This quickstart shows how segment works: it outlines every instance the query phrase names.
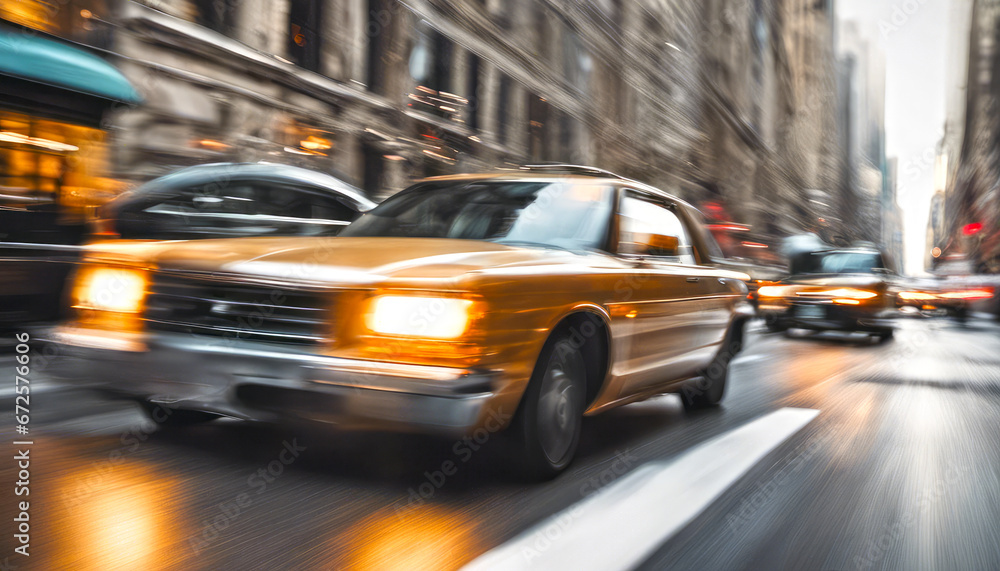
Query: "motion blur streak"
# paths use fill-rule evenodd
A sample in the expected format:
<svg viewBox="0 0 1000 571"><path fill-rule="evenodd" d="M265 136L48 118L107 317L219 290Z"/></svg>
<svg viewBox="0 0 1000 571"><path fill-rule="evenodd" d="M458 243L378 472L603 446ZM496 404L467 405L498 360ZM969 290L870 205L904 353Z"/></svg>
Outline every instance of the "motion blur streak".
<svg viewBox="0 0 1000 571"><path fill-rule="evenodd" d="M82 470L63 479L57 486L68 489L80 483L97 479L97 483L90 487L90 495L59 518L58 534L66 539L55 551L55 568L83 570L132 569L162 568L181 563L178 557L184 553L179 547L182 514L177 511L178 480L161 476L145 466L125 466L104 477L95 470Z"/></svg>
<svg viewBox="0 0 1000 571"><path fill-rule="evenodd" d="M353 526L342 540L351 554L346 565L336 567L350 571L368 571L402 569L414 571L447 571L458 569L467 561L484 548L478 537L474 520L458 511L441 506L422 505L413 507L386 509L377 512Z"/></svg>

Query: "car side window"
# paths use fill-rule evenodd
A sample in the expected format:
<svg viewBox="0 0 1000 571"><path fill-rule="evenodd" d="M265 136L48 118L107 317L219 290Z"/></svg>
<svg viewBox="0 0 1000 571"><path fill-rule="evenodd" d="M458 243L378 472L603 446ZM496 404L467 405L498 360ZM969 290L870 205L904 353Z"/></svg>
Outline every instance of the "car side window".
<svg viewBox="0 0 1000 571"><path fill-rule="evenodd" d="M183 215L197 215L238 214L247 215L255 213L254 189L248 184L235 184L225 188L197 186L186 188L177 194L146 207L142 210L149 213Z"/></svg>
<svg viewBox="0 0 1000 571"><path fill-rule="evenodd" d="M620 238L638 234L658 234L678 237L677 256L654 256L666 262L694 265L695 261L691 239L681 219L670 209L664 204L631 192L626 192L622 197L619 210L620 220Z"/></svg>
<svg viewBox="0 0 1000 571"><path fill-rule="evenodd" d="M256 195L257 203L257 214L279 217L306 219L311 218L311 207L307 194L299 190L288 187L267 185L258 187Z"/></svg>
<svg viewBox="0 0 1000 571"><path fill-rule="evenodd" d="M358 217L354 211L337 200L305 189L293 187L261 185L258 189L257 196L258 214L279 218L286 218L290 224L297 224L301 235L330 234L338 233L345 225Z"/></svg>

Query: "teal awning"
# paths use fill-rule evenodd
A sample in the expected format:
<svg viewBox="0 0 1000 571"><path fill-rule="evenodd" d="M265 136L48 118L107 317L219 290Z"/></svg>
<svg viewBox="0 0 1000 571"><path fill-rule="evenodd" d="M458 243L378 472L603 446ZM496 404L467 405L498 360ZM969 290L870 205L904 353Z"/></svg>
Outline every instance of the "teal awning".
<svg viewBox="0 0 1000 571"><path fill-rule="evenodd" d="M142 99L121 72L104 60L90 53L50 39L19 33L0 31L0 75L6 75L112 100L133 104L140 103Z"/></svg>

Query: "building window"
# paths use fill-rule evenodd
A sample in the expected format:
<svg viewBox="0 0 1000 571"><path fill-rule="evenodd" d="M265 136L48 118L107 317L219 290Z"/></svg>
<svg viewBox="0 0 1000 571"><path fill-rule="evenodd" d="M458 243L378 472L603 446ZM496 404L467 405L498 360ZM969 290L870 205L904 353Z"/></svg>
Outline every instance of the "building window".
<svg viewBox="0 0 1000 571"><path fill-rule="evenodd" d="M195 22L210 29L229 36L233 34L236 24L236 12L240 0L195 0L193 4L196 11L195 16Z"/></svg>
<svg viewBox="0 0 1000 571"><path fill-rule="evenodd" d="M564 75L568 83L583 93L588 93L590 78L593 66L592 58L577 33L570 29L565 29L563 36L563 47L562 51Z"/></svg>
<svg viewBox="0 0 1000 571"><path fill-rule="evenodd" d="M559 121L559 128L560 150L561 157L558 159L564 162L576 162L573 158L574 126L573 118L568 114L564 112L558 113Z"/></svg>
<svg viewBox="0 0 1000 571"><path fill-rule="evenodd" d="M480 123L479 119L480 113L480 102L478 94L480 83L480 58L474 54L469 54L468 63L468 78L466 91L469 104L468 125L473 131L478 131Z"/></svg>
<svg viewBox="0 0 1000 571"><path fill-rule="evenodd" d="M449 39L422 21L418 26L416 40L410 54L409 67L411 76L418 85L439 91L448 91L450 86L453 45Z"/></svg>
<svg viewBox="0 0 1000 571"><path fill-rule="evenodd" d="M385 95L386 77L386 55L391 44L392 30L391 4L392 0L367 0L367 21L364 32L367 39L367 64L366 85L371 92Z"/></svg>
<svg viewBox="0 0 1000 571"><path fill-rule="evenodd" d="M532 93L528 93L529 127L529 157L534 161L544 161L549 160L552 153L550 146L550 107L547 100Z"/></svg>
<svg viewBox="0 0 1000 571"><path fill-rule="evenodd" d="M507 138L510 91L510 78L505 74L500 75L497 99L496 132L496 139L498 144L503 145L507 145Z"/></svg>
<svg viewBox="0 0 1000 571"><path fill-rule="evenodd" d="M415 85L415 91L409 94L409 106L413 109L455 121L461 121L465 107L469 102L465 97L451 92L454 89L461 89L466 86L452 86L452 66L455 47L451 40L423 22L418 25L415 41L410 53L409 64L410 75Z"/></svg>
<svg viewBox="0 0 1000 571"><path fill-rule="evenodd" d="M310 71L320 71L320 46L321 4L320 0L291 0L289 14L288 42L287 42L289 58L296 64Z"/></svg>

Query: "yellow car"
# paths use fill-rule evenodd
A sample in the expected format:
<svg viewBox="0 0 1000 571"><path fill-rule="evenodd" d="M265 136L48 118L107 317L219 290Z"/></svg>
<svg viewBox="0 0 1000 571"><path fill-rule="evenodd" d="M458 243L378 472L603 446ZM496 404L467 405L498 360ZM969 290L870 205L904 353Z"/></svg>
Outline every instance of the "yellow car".
<svg viewBox="0 0 1000 571"><path fill-rule="evenodd" d="M740 350L745 320L752 315L743 274L717 268L713 260L718 251L693 207L655 188L593 169L569 168L555 172L539 167L508 174L467 175L428 179L398 193L348 227L339 237L247 238L136 244L123 241L93 246L76 275L72 303L76 318L55 331L65 358L58 359L59 376L141 402L163 424L204 421L220 416L257 420L303 418L354 427L472 436L479 442L502 430L516 445L518 463L533 476L552 476L567 466L574 455L583 417L666 392L679 392L687 408L717 405L723 396L730 359Z"/></svg>

